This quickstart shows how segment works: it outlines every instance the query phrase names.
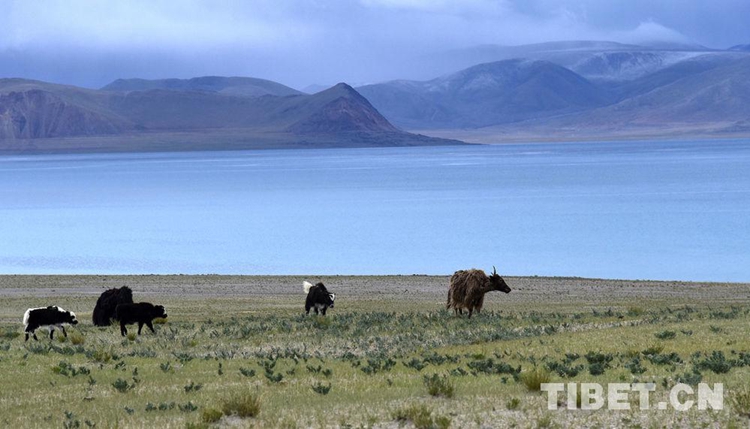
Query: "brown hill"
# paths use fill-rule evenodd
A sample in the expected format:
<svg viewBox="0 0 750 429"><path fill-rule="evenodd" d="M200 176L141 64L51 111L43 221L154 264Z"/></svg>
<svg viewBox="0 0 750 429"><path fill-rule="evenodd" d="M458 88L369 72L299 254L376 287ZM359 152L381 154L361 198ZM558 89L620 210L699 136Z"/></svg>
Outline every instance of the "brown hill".
<svg viewBox="0 0 750 429"><path fill-rule="evenodd" d="M159 89L123 91L93 90L18 79L0 79L0 151L65 151L157 150L149 148L148 142L152 140L159 150L216 149L233 149L271 147L327 147L461 144L457 141L430 138L404 132L391 125L368 101L349 86L343 83L316 94L246 96L210 91Z"/></svg>

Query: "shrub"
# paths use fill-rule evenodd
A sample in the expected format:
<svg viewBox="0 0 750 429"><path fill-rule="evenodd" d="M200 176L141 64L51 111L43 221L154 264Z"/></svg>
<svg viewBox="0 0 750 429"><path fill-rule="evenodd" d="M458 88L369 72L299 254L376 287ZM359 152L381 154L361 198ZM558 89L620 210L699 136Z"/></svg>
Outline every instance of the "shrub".
<svg viewBox="0 0 750 429"><path fill-rule="evenodd" d="M331 383L328 383L327 386L319 382L317 382L313 385L312 386L312 390L317 393L323 395L327 395L332 387Z"/></svg>
<svg viewBox="0 0 750 429"><path fill-rule="evenodd" d="M606 365L602 363L594 363L589 365L589 373L594 376L600 375L605 373L604 372L606 371L607 365Z"/></svg>
<svg viewBox="0 0 750 429"><path fill-rule="evenodd" d="M80 345L84 344L85 340L84 336L80 333L75 331L69 335L69 337L71 344L76 345Z"/></svg>
<svg viewBox="0 0 750 429"><path fill-rule="evenodd" d="M417 358L413 358L409 361L404 361L402 362L404 366L408 368L412 368L418 371L418 372L425 368L428 364L425 363L421 360Z"/></svg>
<svg viewBox="0 0 750 429"><path fill-rule="evenodd" d="M750 418L750 390L746 387L744 388L733 392L730 397L729 400L730 403L735 412L741 416Z"/></svg>
<svg viewBox="0 0 750 429"><path fill-rule="evenodd" d="M92 360L96 362L105 364L110 362L113 358L112 353L107 350L103 348L96 348L98 349L87 351L86 353L87 357Z"/></svg>
<svg viewBox="0 0 750 429"><path fill-rule="evenodd" d="M442 396L448 398L453 398L455 389L448 376L444 375L441 377L434 373L432 376L423 375L423 381L430 395L435 397Z"/></svg>
<svg viewBox="0 0 750 429"><path fill-rule="evenodd" d="M673 339L677 336L675 331L664 330L666 331L659 332L654 334L657 339L665 340L668 339Z"/></svg>
<svg viewBox="0 0 750 429"><path fill-rule="evenodd" d="M590 351L583 357L588 361L589 365L589 373L594 376L603 374L609 366L609 364L613 358L613 354L602 354L604 353Z"/></svg>
<svg viewBox="0 0 750 429"><path fill-rule="evenodd" d="M125 393L130 390L134 388L136 384L134 383L130 384L125 380L118 378L114 383L113 381L112 385L117 391L121 393Z"/></svg>
<svg viewBox="0 0 750 429"><path fill-rule="evenodd" d="M3 338L8 340L12 340L21 336L21 335L22 334L15 329L8 328L4 328L6 329L0 334L0 338Z"/></svg>
<svg viewBox="0 0 750 429"><path fill-rule="evenodd" d="M630 316L634 317L643 315L645 311L640 307L639 307L632 306L627 308L627 314Z"/></svg>
<svg viewBox="0 0 750 429"><path fill-rule="evenodd" d="M506 404L506 408L509 410L517 410L520 406L521 401L517 398L511 398Z"/></svg>
<svg viewBox="0 0 750 429"><path fill-rule="evenodd" d="M520 374L520 379L522 383L526 386L528 390L533 391L539 391L541 388L541 384L545 383L549 383L551 379L551 373L547 370L537 367L530 371Z"/></svg>
<svg viewBox="0 0 750 429"><path fill-rule="evenodd" d="M392 418L401 423L406 422L410 422L418 429L431 429L435 428L442 429L447 429L450 425L451 421L449 417L443 416L432 417L432 412L423 405L414 405L412 406L399 409L392 413Z"/></svg>
<svg viewBox="0 0 750 429"><path fill-rule="evenodd" d="M248 377L253 377L256 375L256 371L253 369L247 369L243 367L241 367L240 366L239 371L243 376Z"/></svg>
<svg viewBox="0 0 750 429"><path fill-rule="evenodd" d="M733 366L731 361L727 361L722 351L713 351L711 356L699 361L695 363L697 369L702 370L708 369L712 371L717 374L721 374L729 372Z"/></svg>
<svg viewBox="0 0 750 429"><path fill-rule="evenodd" d="M683 362L679 355L673 352L669 354L659 354L647 355L646 357L652 364L658 365L679 364Z"/></svg>
<svg viewBox="0 0 750 429"><path fill-rule="evenodd" d="M642 374L647 371L646 370L641 364L641 362L640 357L636 356L630 362L625 364L624 366L625 368L630 370L630 372L634 375L638 375Z"/></svg>
<svg viewBox="0 0 750 429"><path fill-rule="evenodd" d="M58 374L63 375L69 377L74 377L78 375L89 375L90 371L88 368L81 366L77 368L65 361L61 361L57 366L52 367L52 371Z"/></svg>
<svg viewBox="0 0 750 429"><path fill-rule="evenodd" d="M204 409L201 415L201 421L205 423L216 423L222 418L223 414L222 412L216 409L212 408Z"/></svg>
<svg viewBox="0 0 750 429"><path fill-rule="evenodd" d="M196 384L192 381L190 381L190 384L184 386L184 389L186 393L199 391L203 386L202 384Z"/></svg>
<svg viewBox="0 0 750 429"><path fill-rule="evenodd" d="M191 402L193 401L189 401L189 402L183 405L182 404L178 405L179 410L185 412L193 412L195 411L199 408Z"/></svg>
<svg viewBox="0 0 750 429"><path fill-rule="evenodd" d="M702 375L697 368L693 368L693 372L687 372L682 375L677 376L676 379L677 382L687 384L693 386L695 386L700 383L702 379Z"/></svg>
<svg viewBox="0 0 750 429"><path fill-rule="evenodd" d="M647 348L642 351L642 354L647 355L645 356L658 354L662 352L664 348L662 345L655 345Z"/></svg>
<svg viewBox="0 0 750 429"><path fill-rule="evenodd" d="M551 361L546 363L547 369L556 373L561 377L568 378L577 376L584 367L583 365L571 365L568 361L563 362Z"/></svg>
<svg viewBox="0 0 750 429"><path fill-rule="evenodd" d="M224 401L222 405L222 410L223 414L228 416L235 415L244 418L257 416L259 414L261 406L259 397L249 392L242 392L231 396Z"/></svg>

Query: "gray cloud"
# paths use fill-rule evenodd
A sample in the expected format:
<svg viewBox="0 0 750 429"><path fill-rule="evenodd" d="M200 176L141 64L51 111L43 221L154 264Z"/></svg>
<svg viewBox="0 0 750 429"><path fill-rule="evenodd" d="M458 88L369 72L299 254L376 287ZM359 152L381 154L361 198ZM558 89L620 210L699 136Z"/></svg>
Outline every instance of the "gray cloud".
<svg viewBox="0 0 750 429"><path fill-rule="evenodd" d="M417 63L422 55L480 44L512 45L557 40L611 40L637 44L656 39L721 47L750 42L750 31L745 22L750 13L750 3L744 0L688 1L651 0L605 1L595 0L312 0L197 1L137 0L105 2L90 0L7 1L0 22L0 76L20 76L97 87L119 77L188 77L208 74L257 76L299 87L312 83L365 82L396 78L426 78Z"/></svg>

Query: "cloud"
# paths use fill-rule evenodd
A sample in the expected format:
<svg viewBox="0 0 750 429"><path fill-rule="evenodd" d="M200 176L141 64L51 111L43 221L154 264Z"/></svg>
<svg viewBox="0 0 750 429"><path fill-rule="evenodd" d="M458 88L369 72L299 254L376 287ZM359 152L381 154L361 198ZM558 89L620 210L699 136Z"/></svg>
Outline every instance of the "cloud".
<svg viewBox="0 0 750 429"><path fill-rule="evenodd" d="M428 78L430 69L419 75L419 57L458 48L492 44L513 45L560 40L608 40L632 43L658 41L695 42L717 47L750 42L750 29L743 18L750 15L750 3L745 0L681 1L626 0L618 1L585 0L168 0L131 0L113 1L83 0L4 0L0 20L0 76L22 76L40 78L97 86L119 77L157 77L214 74L248 75L272 79L296 86L342 81L363 82L400 78Z"/></svg>
<svg viewBox="0 0 750 429"><path fill-rule="evenodd" d="M614 39L626 43L631 43L635 44L653 42L657 41L668 42L688 43L691 42L690 38L676 30L669 28L654 21L650 20L638 24L638 26L631 30L622 32L616 32L612 33Z"/></svg>
<svg viewBox="0 0 750 429"><path fill-rule="evenodd" d="M296 40L304 40L308 35L309 28L307 24L290 14L279 13L272 8L270 1L257 1L249 8L245 2L231 1L218 3L189 0L179 2L138 0L105 2L89 0L50 0L43 3L38 2L10 0L7 9L0 17L0 24L4 33L0 38L0 48L22 49L31 47L59 45L100 48L178 49L187 48L201 48L240 44L258 47L271 47Z"/></svg>

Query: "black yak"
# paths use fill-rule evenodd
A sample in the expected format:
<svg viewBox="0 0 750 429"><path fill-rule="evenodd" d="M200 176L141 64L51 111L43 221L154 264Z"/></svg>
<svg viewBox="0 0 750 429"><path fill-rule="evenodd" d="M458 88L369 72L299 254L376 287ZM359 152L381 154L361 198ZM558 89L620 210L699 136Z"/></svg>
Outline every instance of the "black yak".
<svg viewBox="0 0 750 429"><path fill-rule="evenodd" d="M456 314L463 314L463 309L468 309L469 319L475 309L478 314L482 308L485 294L490 291L501 291L507 293L511 292L511 290L504 280L497 273L493 266L493 274L489 277L481 270L474 269L457 271L451 276L446 307L448 309L453 308Z"/></svg>
<svg viewBox="0 0 750 429"><path fill-rule="evenodd" d="M34 339L38 341L35 330L41 327L48 327L50 339L53 339L54 329L56 327L61 329L66 338L67 334L64 328L64 324L76 325L78 322L74 313L55 306L47 306L49 307L31 308L27 309L23 316L23 320L25 335L25 341L28 341L30 332Z"/></svg>
<svg viewBox="0 0 750 429"><path fill-rule="evenodd" d="M305 306L306 314L309 314L312 307L317 315L320 311L324 316L328 308L333 308L334 306L335 294L329 293L324 284L320 282L313 286L310 282L304 281L303 286L304 290L307 295Z"/></svg>
<svg viewBox="0 0 750 429"><path fill-rule="evenodd" d="M92 316L92 321L95 326L108 326L111 324L111 320L115 317L115 312L117 305L122 304L133 303L132 292L130 288L124 285L123 287L110 289L102 293L98 299Z"/></svg>
<svg viewBox="0 0 750 429"><path fill-rule="evenodd" d="M121 304L116 307L116 319L120 324L121 335L124 336L127 334L126 324L131 324L138 323L138 335L140 335L144 323L154 334L155 332L152 322L154 318L166 318L167 315L163 306L159 305L155 305L145 302L139 303Z"/></svg>

